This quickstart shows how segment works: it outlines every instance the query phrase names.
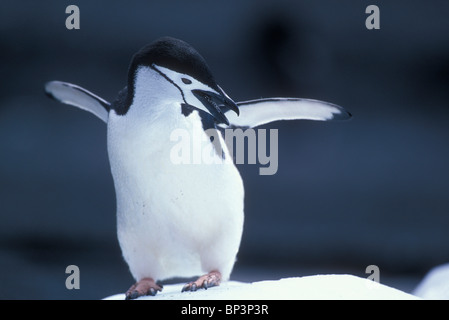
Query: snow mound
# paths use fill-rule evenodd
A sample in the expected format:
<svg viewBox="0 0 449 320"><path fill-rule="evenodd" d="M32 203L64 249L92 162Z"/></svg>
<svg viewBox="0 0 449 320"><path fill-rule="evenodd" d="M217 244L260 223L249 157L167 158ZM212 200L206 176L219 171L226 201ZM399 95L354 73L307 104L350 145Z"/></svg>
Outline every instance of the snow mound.
<svg viewBox="0 0 449 320"><path fill-rule="evenodd" d="M232 281L226 282L217 287L213 287L206 290L200 289L195 292L188 292L180 293L184 284L165 285L162 292L153 297L149 296L138 298L142 300L303 300L307 299L320 300L374 300L378 299L387 300L399 300L418 299L418 297L373 281L365 278L362 278L351 275L317 275L313 276L286 278L275 281L263 281L251 283L247 283ZM125 298L125 294L118 294L105 298L108 300L121 300Z"/></svg>
<svg viewBox="0 0 449 320"><path fill-rule="evenodd" d="M413 293L417 296L424 299L441 300L449 300L449 264L445 264L436 267L431 270L424 278L421 283L417 286Z"/></svg>

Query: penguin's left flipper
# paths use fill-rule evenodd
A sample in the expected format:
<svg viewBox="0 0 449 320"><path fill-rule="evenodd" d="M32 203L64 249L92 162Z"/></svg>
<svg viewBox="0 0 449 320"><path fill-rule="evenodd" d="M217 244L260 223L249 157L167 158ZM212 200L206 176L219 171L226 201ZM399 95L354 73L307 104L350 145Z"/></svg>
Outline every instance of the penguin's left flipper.
<svg viewBox="0 0 449 320"><path fill-rule="evenodd" d="M69 83L58 81L51 81L45 84L45 93L50 97L60 102L71 105L92 113L105 122L107 122L110 108L110 103L85 89L79 86Z"/></svg>
<svg viewBox="0 0 449 320"><path fill-rule="evenodd" d="M337 120L345 120L351 118L351 114L341 107L334 104L317 100L297 98L268 98L235 103L239 106L240 115L230 112L225 113L230 123L229 127L236 127L251 128L266 124L271 122L283 120L316 120L320 121Z"/></svg>

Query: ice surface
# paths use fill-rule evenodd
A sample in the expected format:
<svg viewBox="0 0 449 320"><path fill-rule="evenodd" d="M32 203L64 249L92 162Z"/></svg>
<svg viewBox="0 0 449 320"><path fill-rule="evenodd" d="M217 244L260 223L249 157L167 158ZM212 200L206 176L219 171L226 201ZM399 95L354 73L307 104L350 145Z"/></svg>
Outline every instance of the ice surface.
<svg viewBox="0 0 449 320"><path fill-rule="evenodd" d="M233 281L226 282L217 287L210 288L206 290L200 289L195 292L180 292L184 284L165 285L162 292L153 297L150 296L138 298L144 300L261 300L318 299L324 300L335 299L341 300L348 299L366 299L370 300L381 299L386 300L395 299L399 300L418 299L418 297L373 281L351 275L315 275L311 276L286 278L274 281L262 281L250 283L246 283ZM120 300L125 298L125 294L117 294L104 299L111 300Z"/></svg>
<svg viewBox="0 0 449 320"><path fill-rule="evenodd" d="M443 300L449 300L449 263L434 267L424 278L414 291L413 294L424 299Z"/></svg>

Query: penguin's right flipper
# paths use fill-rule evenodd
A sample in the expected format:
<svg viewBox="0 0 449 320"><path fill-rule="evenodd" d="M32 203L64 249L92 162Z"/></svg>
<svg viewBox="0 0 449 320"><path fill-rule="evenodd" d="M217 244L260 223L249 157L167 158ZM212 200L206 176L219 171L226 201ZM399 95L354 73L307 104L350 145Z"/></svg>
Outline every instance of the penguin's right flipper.
<svg viewBox="0 0 449 320"><path fill-rule="evenodd" d="M111 107L110 103L85 89L76 85L59 81L51 81L45 84L45 93L50 97L60 102L71 105L92 113L102 120L107 123L108 119L108 114Z"/></svg>
<svg viewBox="0 0 449 320"><path fill-rule="evenodd" d="M351 118L351 114L338 105L318 100L298 98L267 98L241 102L237 102L240 113L240 116L233 112L226 112L225 114L229 121L231 126L237 127L252 128L272 122L283 120L316 120L320 121L339 120L345 120Z"/></svg>

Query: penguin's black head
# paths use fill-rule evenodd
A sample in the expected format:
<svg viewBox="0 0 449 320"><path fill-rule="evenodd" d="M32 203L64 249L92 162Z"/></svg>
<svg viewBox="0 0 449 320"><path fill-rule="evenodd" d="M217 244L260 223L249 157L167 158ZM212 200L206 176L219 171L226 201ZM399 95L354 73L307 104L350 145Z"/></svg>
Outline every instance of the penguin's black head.
<svg viewBox="0 0 449 320"><path fill-rule="evenodd" d="M239 114L237 106L224 92L217 84L205 60L194 48L184 41L169 37L163 37L146 46L141 49L134 55L129 68L128 79L128 95L129 105L131 105L134 95L136 76L139 69L143 67L149 68L161 75L167 81L178 89L183 103L212 115L217 123L230 124L223 113L230 109Z"/></svg>
<svg viewBox="0 0 449 320"><path fill-rule="evenodd" d="M181 40L169 37L163 37L145 46L134 55L130 69L130 71L136 72L134 71L139 65L151 67L155 65L167 68L174 71L191 76L214 89L218 90L216 82L204 58L191 46L187 43Z"/></svg>

